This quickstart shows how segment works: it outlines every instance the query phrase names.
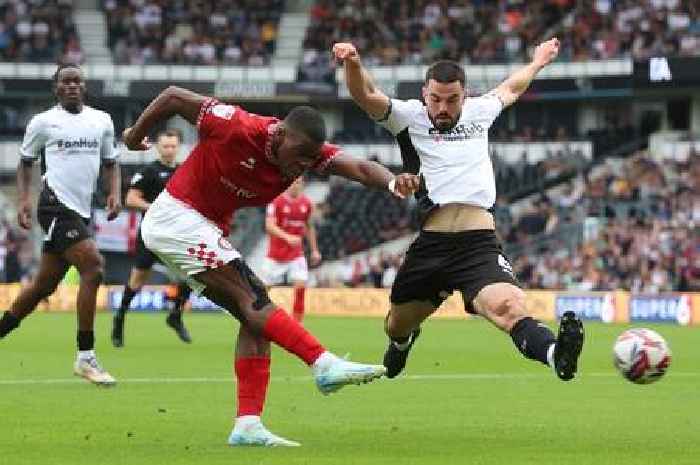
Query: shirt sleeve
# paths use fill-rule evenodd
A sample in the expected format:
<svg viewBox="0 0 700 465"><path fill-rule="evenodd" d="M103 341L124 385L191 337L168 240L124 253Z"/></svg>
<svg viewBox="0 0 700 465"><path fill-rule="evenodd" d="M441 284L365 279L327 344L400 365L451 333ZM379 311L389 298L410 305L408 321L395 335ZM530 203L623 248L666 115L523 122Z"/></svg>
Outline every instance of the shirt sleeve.
<svg viewBox="0 0 700 465"><path fill-rule="evenodd" d="M338 146L333 144L328 143L324 143L321 149L321 155L315 166L313 168L314 171L320 174L324 174L331 162L333 158L337 156L342 153L342 149Z"/></svg>
<svg viewBox="0 0 700 465"><path fill-rule="evenodd" d="M23 160L32 161L37 159L47 140L47 135L45 129L45 124L41 115L35 115L30 121L26 128L23 140L20 149L20 155Z"/></svg>
<svg viewBox="0 0 700 465"><path fill-rule="evenodd" d="M115 133L113 121L109 115L106 115L105 128L102 141L101 150L101 156L102 160L111 161L117 160L119 157L119 152L116 146L115 139Z"/></svg>
<svg viewBox="0 0 700 465"><path fill-rule="evenodd" d="M409 126L411 121L424 105L418 100L406 100L390 99L389 106L385 115L375 121L387 129L395 136Z"/></svg>
<svg viewBox="0 0 700 465"><path fill-rule="evenodd" d="M236 112L241 111L239 107L222 103L213 98L208 98L202 103L196 124L201 139L220 137L225 134L227 129L230 127L230 123Z"/></svg>
<svg viewBox="0 0 700 465"><path fill-rule="evenodd" d="M468 99L465 105L473 105L477 106L479 115L484 118L489 120L489 127L499 115L503 109L503 104L499 97L493 91L474 98Z"/></svg>

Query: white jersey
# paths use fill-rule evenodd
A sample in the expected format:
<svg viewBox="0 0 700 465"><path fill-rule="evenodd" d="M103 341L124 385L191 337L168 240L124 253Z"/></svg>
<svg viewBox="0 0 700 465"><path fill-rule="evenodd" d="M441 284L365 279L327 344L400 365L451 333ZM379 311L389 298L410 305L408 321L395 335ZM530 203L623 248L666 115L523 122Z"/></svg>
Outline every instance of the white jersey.
<svg viewBox="0 0 700 465"><path fill-rule="evenodd" d="M111 118L107 113L84 105L80 113L74 114L67 111L58 104L50 109L34 116L27 126L20 151L21 159L33 161L43 154L45 163L43 177L62 204L86 218L90 217L92 195L95 189L100 167L101 160L115 160L119 157L114 145L114 126Z"/></svg>
<svg viewBox="0 0 700 465"><path fill-rule="evenodd" d="M415 100L404 101L393 98L387 115L377 122L394 134L400 147L405 169L410 172L421 175L424 181L417 195L419 202L424 202L423 207L430 208L450 203L470 204L488 209L493 206L496 196L495 180L488 148L488 129L504 107L496 94L490 93L478 97L466 99L459 121L451 130L442 132L434 127L422 102Z"/></svg>

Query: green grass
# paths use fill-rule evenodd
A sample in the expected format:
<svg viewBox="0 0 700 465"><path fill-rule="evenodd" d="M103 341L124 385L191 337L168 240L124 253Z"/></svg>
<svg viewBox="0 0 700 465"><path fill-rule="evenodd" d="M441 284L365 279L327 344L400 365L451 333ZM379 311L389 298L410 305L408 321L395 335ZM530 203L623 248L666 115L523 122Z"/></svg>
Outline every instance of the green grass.
<svg viewBox="0 0 700 465"><path fill-rule="evenodd" d="M273 374L264 421L273 432L303 443L299 449L230 448L225 445L236 407L231 364L236 322L220 314L186 316L195 342L190 346L179 343L164 324L162 315L129 315L125 349L116 350L108 343L109 315L98 316L98 353L104 365L121 383L114 389L99 388L70 377L74 354L75 316L67 314L38 314L28 318L17 332L0 342L0 463L10 465L33 464L208 464L374 464L587 464L596 465L697 464L700 460L700 337L697 329L668 326L654 326L667 338L675 354L668 376L652 386L635 386L618 377L611 366L611 343L623 327L588 323L580 379L562 384L546 369L519 356L509 339L483 321L429 321L409 363L408 377L349 388L327 398L316 392L307 369L290 355L277 352L273 356ZM385 346L381 319L309 318L306 325L331 349L361 361L380 361Z"/></svg>

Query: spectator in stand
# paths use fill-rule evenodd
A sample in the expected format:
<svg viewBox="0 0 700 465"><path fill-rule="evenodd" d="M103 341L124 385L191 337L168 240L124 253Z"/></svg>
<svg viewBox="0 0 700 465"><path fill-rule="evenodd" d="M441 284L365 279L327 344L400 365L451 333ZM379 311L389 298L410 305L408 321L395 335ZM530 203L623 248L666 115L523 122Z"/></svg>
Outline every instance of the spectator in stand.
<svg viewBox="0 0 700 465"><path fill-rule="evenodd" d="M73 22L73 11L72 2L65 0L47 2L24 0L0 3L0 61L18 61L51 62L61 61L63 56L69 51L73 51L78 48L76 28Z"/></svg>
<svg viewBox="0 0 700 465"><path fill-rule="evenodd" d="M657 55L700 56L700 7L695 0L539 0L527 1L500 0L472 2L467 0L408 0L399 2L379 0L317 0L311 10L311 21L304 43L304 49L325 52L333 42L351 42L364 51L362 60L369 65L424 64L441 58L480 64L498 62L526 61L529 51L524 44L535 42L545 34L562 38L560 57L574 61L597 60L630 57L642 59Z"/></svg>
<svg viewBox="0 0 700 465"><path fill-rule="evenodd" d="M259 66L268 64L274 51L279 20L284 8L284 0L206 0L195 2L182 2L174 0L147 0L143 1L105 0L104 6L108 27L108 41L117 63L136 64L165 63L184 63L198 65L214 65L218 64Z"/></svg>

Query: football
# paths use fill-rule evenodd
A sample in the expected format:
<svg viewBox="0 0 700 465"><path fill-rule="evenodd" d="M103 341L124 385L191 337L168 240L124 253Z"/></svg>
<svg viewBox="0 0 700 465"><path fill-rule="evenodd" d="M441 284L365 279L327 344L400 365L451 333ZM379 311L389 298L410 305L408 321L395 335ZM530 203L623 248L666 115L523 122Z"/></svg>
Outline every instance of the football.
<svg viewBox="0 0 700 465"><path fill-rule="evenodd" d="M620 335L615 342L613 350L614 356L614 365L626 379L636 384L650 384L660 379L669 368L671 360L671 352L665 339L655 331L645 328L628 329Z"/></svg>

